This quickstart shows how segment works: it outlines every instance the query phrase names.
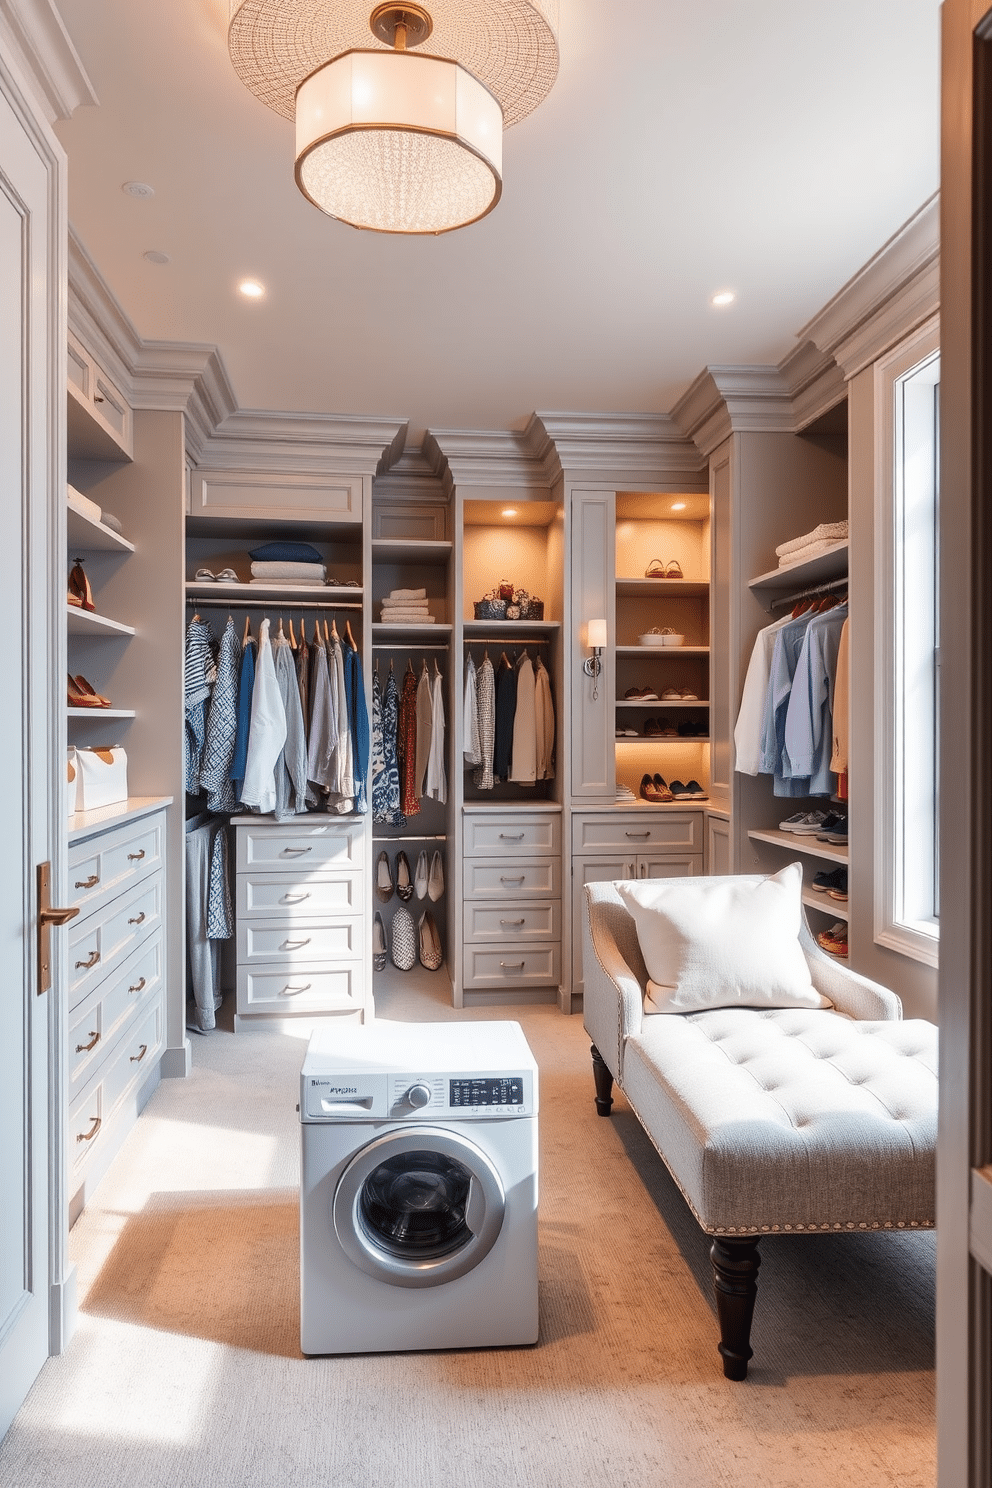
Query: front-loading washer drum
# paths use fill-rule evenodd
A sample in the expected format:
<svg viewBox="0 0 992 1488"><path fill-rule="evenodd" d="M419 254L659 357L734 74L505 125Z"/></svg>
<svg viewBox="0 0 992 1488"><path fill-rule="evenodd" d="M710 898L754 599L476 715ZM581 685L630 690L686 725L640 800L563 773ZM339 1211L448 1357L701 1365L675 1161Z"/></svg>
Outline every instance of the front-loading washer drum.
<svg viewBox="0 0 992 1488"><path fill-rule="evenodd" d="M503 1186L493 1164L474 1142L456 1131L428 1127L406 1127L380 1134L354 1153L340 1177L331 1201L333 1227L344 1253L363 1272L391 1285L412 1288L439 1286L471 1271L490 1253L503 1227L506 1199Z"/></svg>

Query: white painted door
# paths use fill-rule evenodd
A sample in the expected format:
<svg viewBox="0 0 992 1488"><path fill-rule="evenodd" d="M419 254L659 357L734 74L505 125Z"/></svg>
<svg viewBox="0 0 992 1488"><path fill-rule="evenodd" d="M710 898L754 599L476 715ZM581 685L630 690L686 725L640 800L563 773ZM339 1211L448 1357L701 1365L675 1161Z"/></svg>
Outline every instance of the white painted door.
<svg viewBox="0 0 992 1488"><path fill-rule="evenodd" d="M48 1354L51 1268L52 1164L60 1161L61 1143L53 1138L54 1037L58 1022L52 993L37 993L36 864L57 855L51 798L58 796L52 766L59 740L55 704L61 650L54 626L54 485L60 465L57 390L60 367L57 336L61 306L56 275L61 253L53 241L61 225L57 206L59 169L46 133L37 131L0 57L0 565L0 633L4 641L4 688L0 745L0 1253L0 1434L4 1431Z"/></svg>

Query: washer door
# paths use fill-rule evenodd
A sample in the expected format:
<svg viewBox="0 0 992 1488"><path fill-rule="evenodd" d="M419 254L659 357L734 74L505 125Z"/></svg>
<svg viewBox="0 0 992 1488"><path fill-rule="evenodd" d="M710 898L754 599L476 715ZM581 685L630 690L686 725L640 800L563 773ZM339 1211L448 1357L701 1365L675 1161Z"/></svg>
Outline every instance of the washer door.
<svg viewBox="0 0 992 1488"><path fill-rule="evenodd" d="M357 1152L341 1176L331 1205L334 1228L342 1248L357 1267L380 1280L404 1287L428 1287L448 1282L470 1271L490 1252L502 1228L506 1199L499 1176L485 1153L458 1132L429 1127L408 1127L383 1134Z"/></svg>

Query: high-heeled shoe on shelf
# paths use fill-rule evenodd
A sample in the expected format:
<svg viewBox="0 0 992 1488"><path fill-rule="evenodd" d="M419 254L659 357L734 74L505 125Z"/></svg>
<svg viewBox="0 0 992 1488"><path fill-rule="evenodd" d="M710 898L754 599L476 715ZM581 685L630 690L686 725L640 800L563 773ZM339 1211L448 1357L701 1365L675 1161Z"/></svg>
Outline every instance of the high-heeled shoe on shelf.
<svg viewBox="0 0 992 1488"><path fill-rule="evenodd" d="M401 901L406 902L413 898L414 887L410 869L409 861L405 852L401 850L397 856L396 865L396 892Z"/></svg>
<svg viewBox="0 0 992 1488"><path fill-rule="evenodd" d="M96 609L89 580L82 566L82 560L77 558L69 574L68 583L68 592L70 597L75 595L75 600L81 608L94 613Z"/></svg>
<svg viewBox="0 0 992 1488"><path fill-rule="evenodd" d="M383 971L386 965L387 949L386 937L384 925L381 915L377 911L374 916L373 927L373 967L375 971Z"/></svg>
<svg viewBox="0 0 992 1488"><path fill-rule="evenodd" d="M422 965L428 970L436 970L440 968L442 961L442 952L440 939L436 924L430 912L426 910L421 916L419 922L419 958Z"/></svg>
<svg viewBox="0 0 992 1488"><path fill-rule="evenodd" d="M436 849L432 856L427 889L430 899L436 902L441 898L444 892L444 877L442 860L440 851Z"/></svg>
<svg viewBox="0 0 992 1488"><path fill-rule="evenodd" d="M394 888L387 852L381 851L377 860L376 871L376 895L381 902L386 903L392 896Z"/></svg>
<svg viewBox="0 0 992 1488"><path fill-rule="evenodd" d="M390 953L393 964L397 969L406 971L412 968L417 959L417 936L412 916L404 906L400 905L394 913L391 926L391 944Z"/></svg>
<svg viewBox="0 0 992 1488"><path fill-rule="evenodd" d="M89 708L98 709L108 708L112 706L110 700L97 693L85 679L67 674L67 702L69 707Z"/></svg>
<svg viewBox="0 0 992 1488"><path fill-rule="evenodd" d="M428 889L428 859L426 850L422 850L418 857L414 880L416 896L419 900L427 897Z"/></svg>

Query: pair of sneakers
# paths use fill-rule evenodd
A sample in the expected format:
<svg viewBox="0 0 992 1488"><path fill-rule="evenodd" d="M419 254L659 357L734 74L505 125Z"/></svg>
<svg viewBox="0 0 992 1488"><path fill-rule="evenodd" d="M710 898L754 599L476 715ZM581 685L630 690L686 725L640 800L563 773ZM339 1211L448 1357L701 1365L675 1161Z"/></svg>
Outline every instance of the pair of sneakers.
<svg viewBox="0 0 992 1488"><path fill-rule="evenodd" d="M832 955L845 958L848 956L848 925L838 920L830 929L819 932L815 938L820 947Z"/></svg>
<svg viewBox="0 0 992 1488"><path fill-rule="evenodd" d="M813 891L824 893L839 901L846 901L848 897L848 871L845 866L831 871L820 871L813 877L810 887Z"/></svg>

